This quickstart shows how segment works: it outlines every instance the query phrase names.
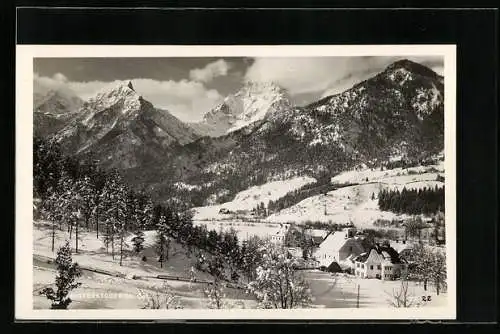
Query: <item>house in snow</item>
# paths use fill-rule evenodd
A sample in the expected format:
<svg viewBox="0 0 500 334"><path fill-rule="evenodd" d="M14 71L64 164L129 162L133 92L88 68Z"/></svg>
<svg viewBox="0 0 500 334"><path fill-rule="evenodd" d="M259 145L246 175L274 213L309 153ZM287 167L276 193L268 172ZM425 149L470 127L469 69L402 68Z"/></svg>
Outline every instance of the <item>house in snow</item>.
<svg viewBox="0 0 500 334"><path fill-rule="evenodd" d="M280 224L279 227L271 230L268 236L268 239L273 243L277 244L282 245L285 243L285 239L288 233L289 228L289 224Z"/></svg>
<svg viewBox="0 0 500 334"><path fill-rule="evenodd" d="M415 243L409 241L403 240L398 240L394 241L390 241L390 245L393 249L397 251L400 257L404 258L408 258L411 254L412 250L414 249Z"/></svg>
<svg viewBox="0 0 500 334"><path fill-rule="evenodd" d="M385 280L391 280L401 276L402 274L406 273L408 265L406 261L399 255L397 251L388 244L381 245L377 244L367 252L361 254L354 259L355 267L355 271L354 272L357 277L364 278L377 278Z"/></svg>
<svg viewBox="0 0 500 334"><path fill-rule="evenodd" d="M336 262L341 265L345 261L351 256L355 256L361 254L364 250L360 240L355 237L355 228L346 228L342 231L337 231L328 235L314 253L314 257L318 261L320 266L328 267L332 262Z"/></svg>
<svg viewBox="0 0 500 334"><path fill-rule="evenodd" d="M306 229L304 232L305 235L311 239L314 246L316 247L320 245L325 239L328 235L329 231L321 229Z"/></svg>

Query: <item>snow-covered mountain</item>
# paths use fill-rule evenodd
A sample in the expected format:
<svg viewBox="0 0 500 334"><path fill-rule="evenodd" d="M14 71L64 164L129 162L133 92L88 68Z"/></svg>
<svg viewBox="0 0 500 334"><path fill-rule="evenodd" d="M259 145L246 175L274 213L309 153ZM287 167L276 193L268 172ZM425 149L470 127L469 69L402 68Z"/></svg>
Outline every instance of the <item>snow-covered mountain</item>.
<svg viewBox="0 0 500 334"><path fill-rule="evenodd" d="M394 160L407 160L415 163L444 149L444 93L443 78L425 66L406 60L393 63L375 76L357 84L342 93L327 97L304 107L292 107L286 102L280 112L269 112L263 117L251 118L254 122L216 138L204 137L175 150L170 166L163 166L163 171L148 172L151 182L151 174L157 178L166 170L176 178L193 185L210 184L211 188L195 195L208 197L212 194L225 193L221 200L226 201L231 200L231 195L250 187L276 179L307 175L317 179L331 177L364 162L372 169ZM225 109L220 107L207 115L207 119L231 119L232 123L226 123L227 132L236 122L232 110L241 110L227 103ZM262 115L256 112L248 115ZM224 118L223 114L231 115Z"/></svg>
<svg viewBox="0 0 500 334"><path fill-rule="evenodd" d="M285 90L272 83L248 83L237 93L228 97L218 106L207 113L198 127L186 125L166 111L157 109L137 93L130 83L103 91L83 104L74 120L55 135L68 153L91 154L105 166L126 170L126 177L131 182L148 187L155 199L175 198L183 202L198 206L232 201L237 193L257 185L304 176L320 180L327 179L361 164L366 164L367 168L376 168L399 159L416 163L444 150L444 93L443 78L425 66L406 60L393 63L378 74L339 94L327 97L304 107L292 106ZM178 187L183 184L190 187Z"/></svg>
<svg viewBox="0 0 500 334"><path fill-rule="evenodd" d="M218 105L204 115L203 121L192 126L205 135L216 137L235 131L256 122L264 119L271 114L285 112L292 106L287 92L276 84L271 82L248 82L236 93L228 96Z"/></svg>
<svg viewBox="0 0 500 334"><path fill-rule="evenodd" d="M56 132L66 125L70 120L76 116L78 110L83 102L72 90L67 87L63 86L55 88L45 86L36 79L33 83L33 99L34 133L41 136L47 136Z"/></svg>
<svg viewBox="0 0 500 334"><path fill-rule="evenodd" d="M101 91L84 103L78 112L78 116L69 124L55 134L55 138L60 142L63 149L70 153L83 154L89 154L101 161L102 165L123 169L139 167L146 163L160 161L167 154L170 147L185 144L197 138L192 129L187 126L167 111L156 108L135 91L131 82L127 84L121 84L115 87Z"/></svg>

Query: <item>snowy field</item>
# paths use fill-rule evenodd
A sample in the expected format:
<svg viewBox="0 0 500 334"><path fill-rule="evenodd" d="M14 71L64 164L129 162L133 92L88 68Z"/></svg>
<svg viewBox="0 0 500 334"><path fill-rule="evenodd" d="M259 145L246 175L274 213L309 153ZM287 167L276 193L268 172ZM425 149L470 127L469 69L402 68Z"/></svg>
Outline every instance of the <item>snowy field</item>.
<svg viewBox="0 0 500 334"><path fill-rule="evenodd" d="M161 289L164 282L169 285L172 290L179 299L180 304L185 308L207 308L207 300L204 295L204 289L208 286L203 283L180 282L172 280L144 279L137 280L120 278L84 271L79 281L82 285L71 292L70 297L73 301L69 309L141 309L144 305L144 297L141 291L152 294ZM50 309L50 302L43 296L38 295L38 291L54 282L56 273L54 269L38 266L34 267L34 309ZM226 296L224 301L236 308L252 308L257 302L243 291L230 288L226 288L224 292Z"/></svg>
<svg viewBox="0 0 500 334"><path fill-rule="evenodd" d="M364 171L355 176L353 171L347 176L339 176L334 182L357 182L359 185L345 187L323 194L310 197L291 207L285 209L266 218L267 222L291 222L302 223L308 221L318 221L342 224L351 222L358 228L374 227L372 223L378 219L392 220L409 218L410 216L397 214L387 211L381 211L378 207L378 192L384 189L401 190L405 187L409 189L418 189L426 187L444 186L444 182L436 181L438 173L427 173L398 176L388 172L379 178L366 181L366 176L363 182Z"/></svg>
<svg viewBox="0 0 500 334"><path fill-rule="evenodd" d="M160 274L188 277L193 259L188 257L177 244L164 268L160 268L153 255L151 247L154 239L153 232L146 233L145 250L138 257L129 252L124 261L123 266L119 266L117 255L114 260L102 247L102 242L96 239L94 233L82 232L80 242L81 249L78 254L73 254L73 260L78 262L83 268L83 273L79 281L83 284L69 295L74 301L69 308L76 309L138 309L144 305L144 300L141 296L140 290L150 293L160 289L164 281L152 277ZM375 279L360 279L350 275L326 273L316 270L303 271L310 285L314 300L313 307L324 308L356 307L357 285L360 284L360 307L389 307L388 301L394 289L398 287L398 281L383 281ZM56 273L54 264L48 263L44 257L55 258L50 248L50 229L38 222L34 229L33 292L35 309L45 309L50 307L49 301L37 292L53 283ZM207 286L206 282L198 283L173 280L165 281L177 296L184 308L206 308L208 301L203 294ZM229 288L225 288L225 301L234 308L252 308L256 306L254 298L243 290ZM411 282L410 292L419 302L423 295L430 295L432 300L425 305L439 306L446 303L446 294L437 295L431 287L426 293L421 285ZM92 272L86 269L99 269L114 273L123 273L125 277L118 277ZM56 248L62 244L68 235L59 230L56 242ZM195 271L196 279L210 281L210 276L206 273ZM253 227L257 233L266 224L254 224L260 226L247 226L248 232ZM142 262L140 258L143 254L148 256L148 262ZM132 275L142 276L138 279L133 279Z"/></svg>
<svg viewBox="0 0 500 334"><path fill-rule="evenodd" d="M189 277L191 268L197 260L193 257L189 257L185 250L178 244L172 241L169 260L161 268L154 253L153 245L155 236L154 231L145 231L144 251L136 255L132 250L130 239L134 236L130 235L125 239L123 266L119 266L119 242L115 247L115 253L114 260L111 254L111 249L107 253L101 238L97 239L94 231L92 232L79 232L79 252L73 254L73 260L86 267L93 268L101 268L111 272L121 273L128 277L137 276L149 276L161 274L168 275L174 275L182 277ZM56 258L56 252L52 252L51 247L51 230L48 225L39 223L34 226L33 235L33 254L52 258ZM69 239L69 232L57 230L56 234L55 251L64 244L65 240ZM195 272L198 279L207 279L211 276L203 272ZM71 245L74 251L75 245L74 233ZM146 256L147 260L146 262L141 261L142 256Z"/></svg>
<svg viewBox="0 0 500 334"><path fill-rule="evenodd" d="M363 168L356 170L347 171L335 176L331 180L332 184L353 183L382 182L390 183L395 178L402 181L403 180L427 180L425 174L428 177L435 176L432 180L436 180L437 174L444 174L444 161L439 161L438 164L426 166L419 166L407 168L397 168L385 170L365 168ZM403 178L401 179L397 178L408 176L408 179Z"/></svg>
<svg viewBox="0 0 500 334"><path fill-rule="evenodd" d="M357 185L344 187L325 194L318 195L307 198L296 204L279 212L273 214L266 218L264 222L285 223L303 223L307 221L317 221L344 224L351 222L360 228L374 227L372 223L378 219L390 220L410 218L406 215L398 215L391 212L378 210L378 192L384 189L389 190L416 189L440 187L444 186L444 182L437 181L438 176L443 176L445 164L441 161L434 165L405 168L398 168L387 170L372 170L368 168L363 168L342 173L332 178L331 183L336 184L356 183ZM240 214L238 217L252 219L250 211L262 202L266 205L271 200L275 200L282 197L287 193L308 184L316 182L314 178L304 177L298 177L283 181L273 181L260 186L254 186L237 194L233 201L217 205L194 208L194 221L214 221L206 226L217 229L226 227L221 222L228 221L234 221L235 215L220 213L223 208ZM274 231L262 232L256 229L248 234L265 235L274 233ZM246 232L242 232L245 237Z"/></svg>
<svg viewBox="0 0 500 334"><path fill-rule="evenodd" d="M81 232L79 240L79 254L73 253L72 257L84 270L81 278L82 286L72 292L71 297L74 301L70 308L98 309L103 308L137 309L142 307L144 302L138 293L140 288L150 292L160 288L164 281L152 277L160 274L188 278L196 258L188 256L183 248L173 241L169 259L161 269L153 250L154 236L154 231L146 231L145 236L144 249L138 256L131 251L130 240L132 236L128 236L126 243L126 256L123 261L123 266L119 266L119 247L114 248L117 253L114 259L106 251L101 240L96 238L95 232ZM50 304L46 298L38 295L38 291L54 282L56 272L53 264L48 264L45 257L55 259L56 253L51 251L51 230L44 223L38 223L34 225L33 246L34 263L33 282L34 308L49 308ZM182 304L187 308L206 308L207 301L203 292L207 285L206 281L212 281L212 276L194 269L194 277L205 282L198 283L168 280L168 284L175 294L179 296ZM252 296L248 295L241 289L225 288L227 302L236 307L253 307L256 303ZM69 236L68 232L58 230L55 245L56 250L62 245ZM124 274L123 278L92 272L85 269L95 269L104 270L112 274ZM141 260L142 256L147 256L147 263ZM74 236L71 244L74 250L75 243ZM140 279L133 279L133 275L140 276Z"/></svg>
<svg viewBox="0 0 500 334"><path fill-rule="evenodd" d="M235 197L233 201L217 205L194 208L194 220L221 220L228 219L229 215L219 213L220 209L224 208L233 212L240 211L250 211L262 202L266 207L269 201L278 199L284 196L288 193L309 184L316 182L316 179L309 177L296 177L286 180L269 182L259 186L254 186L238 193Z"/></svg>
<svg viewBox="0 0 500 334"><path fill-rule="evenodd" d="M253 236L256 236L262 239L266 239L272 235L279 235L285 232L289 225L289 224L263 222L248 222L232 220L233 221L194 221L193 225L205 225L208 230L224 231L228 231L232 229L235 231L239 242L246 240Z"/></svg>
<svg viewBox="0 0 500 334"><path fill-rule="evenodd" d="M316 307L331 308L355 308L357 303L357 287L359 283L359 307L364 308L368 307L373 308L393 307L390 304L394 291L400 288L400 281L387 281L375 279L362 279L354 276L343 274L334 274L318 271L320 270L308 270L304 272L306 278L310 285L311 290L314 297L314 303ZM440 292L439 297L433 288L429 287L427 291L424 291L423 286L415 282L409 282L409 294L416 307L435 306L445 306L447 302L447 294ZM422 296L431 296L429 301L423 302Z"/></svg>

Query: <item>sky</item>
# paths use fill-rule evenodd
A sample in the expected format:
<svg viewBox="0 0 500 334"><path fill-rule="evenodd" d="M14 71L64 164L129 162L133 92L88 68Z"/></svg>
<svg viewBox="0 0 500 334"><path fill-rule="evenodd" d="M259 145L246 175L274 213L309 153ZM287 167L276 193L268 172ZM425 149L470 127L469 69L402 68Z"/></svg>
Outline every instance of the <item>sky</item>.
<svg viewBox="0 0 500 334"><path fill-rule="evenodd" d="M362 57L325 57L251 58L239 57L139 58L34 58L34 83L49 88L56 89L62 87L70 89L85 101L99 91L123 82L132 81L135 90L147 100L157 107L167 110L180 119L187 122L200 121L205 113L222 101L227 95L235 93L248 81L272 81L286 89L295 105L305 105L323 97L341 92L378 73L394 61L405 58L418 62L429 67L439 74L443 75L443 58L436 56L403 57L393 56L366 56Z"/></svg>

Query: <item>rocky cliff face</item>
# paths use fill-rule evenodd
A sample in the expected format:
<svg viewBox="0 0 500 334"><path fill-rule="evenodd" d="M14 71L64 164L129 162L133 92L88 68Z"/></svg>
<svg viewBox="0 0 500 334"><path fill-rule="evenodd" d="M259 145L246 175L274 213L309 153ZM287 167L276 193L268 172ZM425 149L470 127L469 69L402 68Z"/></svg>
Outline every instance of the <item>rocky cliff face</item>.
<svg viewBox="0 0 500 334"><path fill-rule="evenodd" d="M172 146L185 144L197 138L193 131L183 123L165 110L156 109L151 103L142 98L134 89L130 82L101 92L84 103L78 113L78 117L54 135L67 152L79 154L88 154L101 161L102 165L124 169L138 167L148 162L161 160Z"/></svg>
<svg viewBox="0 0 500 334"><path fill-rule="evenodd" d="M292 106L288 95L286 91L274 83L268 83L248 82L235 94L227 96L224 101L208 112L204 116L203 121L195 126L201 129L207 135L215 137L227 134L264 119L272 114L284 112Z"/></svg>

